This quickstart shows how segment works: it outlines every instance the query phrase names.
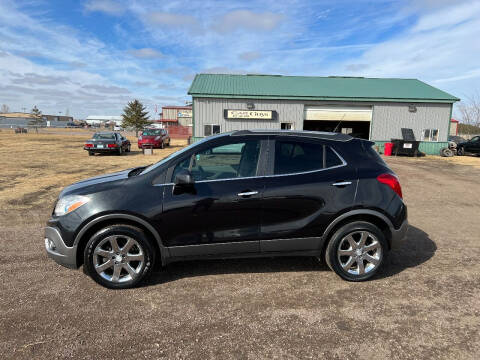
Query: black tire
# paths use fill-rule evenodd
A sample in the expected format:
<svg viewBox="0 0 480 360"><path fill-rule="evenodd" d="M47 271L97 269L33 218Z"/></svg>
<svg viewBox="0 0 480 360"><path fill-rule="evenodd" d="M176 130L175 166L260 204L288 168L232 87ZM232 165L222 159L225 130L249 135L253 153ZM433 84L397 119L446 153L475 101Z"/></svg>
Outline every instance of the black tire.
<svg viewBox="0 0 480 360"><path fill-rule="evenodd" d="M88 242L84 251L84 271L96 282L105 287L113 289L123 289L135 287L147 278L151 273L155 265L155 252L151 243L142 229L129 225L119 224L117 225L112 225L102 229L94 234ZM123 245L123 249L128 238L135 240L134 250L139 250L138 253L143 255L143 263L138 261L137 268L138 272L134 278L128 276L126 269L122 269L123 278L123 282L115 282L100 275L95 268L96 255L93 254L97 246L102 242L108 241L114 235L119 247ZM108 261L117 261L113 259L108 258ZM124 263L117 263L122 267ZM107 277L106 271L102 273ZM122 248L120 248L119 253L121 252ZM103 260L107 260L106 256Z"/></svg>
<svg viewBox="0 0 480 360"><path fill-rule="evenodd" d="M457 155L459 156L463 156L465 155L465 151L463 145L462 147L458 147L457 150Z"/></svg>
<svg viewBox="0 0 480 360"><path fill-rule="evenodd" d="M441 156L444 157L452 157L454 155L452 150L448 148L442 148L440 151Z"/></svg>
<svg viewBox="0 0 480 360"><path fill-rule="evenodd" d="M94 153L90 151L88 151L88 155L90 156L94 156Z"/></svg>
<svg viewBox="0 0 480 360"><path fill-rule="evenodd" d="M326 249L325 258L327 265L338 275L345 280L355 282L368 280L377 273L382 266L388 249L388 244L382 231L375 225L368 222L356 221L342 226L332 235ZM363 264L367 263L363 274L356 274L348 272L343 268L340 259L344 259L345 263L348 264L350 260L350 255L342 256L338 255L339 247L343 245L346 237L351 233L355 237L363 231L372 235L372 237L368 236L366 244L377 244L378 248L375 251L375 257L378 257L378 264L374 267L367 271L368 264L374 265L365 260L361 259ZM360 267L356 261L353 259L351 264L355 264L357 270L351 270L360 272ZM372 257L374 249L368 253ZM380 251L376 252L379 247ZM355 254L352 258L355 258ZM348 249L347 251L352 251Z"/></svg>

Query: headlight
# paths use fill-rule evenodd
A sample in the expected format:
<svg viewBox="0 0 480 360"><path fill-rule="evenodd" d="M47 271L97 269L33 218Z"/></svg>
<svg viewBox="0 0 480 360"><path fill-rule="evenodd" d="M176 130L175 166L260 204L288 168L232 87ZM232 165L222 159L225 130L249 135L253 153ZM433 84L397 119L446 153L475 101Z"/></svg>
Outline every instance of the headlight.
<svg viewBox="0 0 480 360"><path fill-rule="evenodd" d="M54 214L57 216L61 216L69 213L75 210L81 206L85 204L90 200L88 197L77 195L67 195L67 196L60 198L55 207Z"/></svg>
<svg viewBox="0 0 480 360"><path fill-rule="evenodd" d="M157 141L161 139L161 137L160 136L156 136L155 139Z"/></svg>

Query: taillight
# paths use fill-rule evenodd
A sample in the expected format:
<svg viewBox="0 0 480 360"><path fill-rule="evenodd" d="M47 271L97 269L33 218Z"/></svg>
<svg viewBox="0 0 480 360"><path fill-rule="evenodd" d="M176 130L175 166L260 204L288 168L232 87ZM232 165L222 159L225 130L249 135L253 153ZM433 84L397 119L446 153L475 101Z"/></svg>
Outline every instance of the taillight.
<svg viewBox="0 0 480 360"><path fill-rule="evenodd" d="M117 144L107 144L107 147L110 148L116 148L117 146Z"/></svg>
<svg viewBox="0 0 480 360"><path fill-rule="evenodd" d="M89 143L85 144L85 147L89 148L94 146L92 145L94 144L90 144Z"/></svg>
<svg viewBox="0 0 480 360"><path fill-rule="evenodd" d="M388 185L401 199L402 197L403 199L401 186L397 177L391 174L385 173L378 176L377 179L379 182Z"/></svg>

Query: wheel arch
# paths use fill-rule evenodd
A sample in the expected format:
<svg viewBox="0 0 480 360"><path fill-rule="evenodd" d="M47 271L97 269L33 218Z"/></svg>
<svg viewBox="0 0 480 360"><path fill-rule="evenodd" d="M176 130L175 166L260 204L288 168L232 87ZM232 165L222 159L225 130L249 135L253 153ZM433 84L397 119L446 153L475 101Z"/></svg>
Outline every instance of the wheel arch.
<svg viewBox="0 0 480 360"><path fill-rule="evenodd" d="M100 216L90 221L82 227L76 236L74 242L74 246L76 246L76 258L77 266L83 265L83 253L86 245L91 237L99 230L108 226L116 224L122 224L135 226L145 231L148 237L152 239L152 244L160 257L162 266L166 263L166 258L168 255L168 250L164 247L158 231L147 221L135 215L119 213L109 214Z"/></svg>
<svg viewBox="0 0 480 360"><path fill-rule="evenodd" d="M350 211L339 216L328 226L323 235L322 257L324 255L332 234L341 227L346 224L356 221L365 221L373 224L380 228L380 229L384 234L390 250L391 246L391 242L393 225L389 219L383 214L375 210L363 209L359 209Z"/></svg>

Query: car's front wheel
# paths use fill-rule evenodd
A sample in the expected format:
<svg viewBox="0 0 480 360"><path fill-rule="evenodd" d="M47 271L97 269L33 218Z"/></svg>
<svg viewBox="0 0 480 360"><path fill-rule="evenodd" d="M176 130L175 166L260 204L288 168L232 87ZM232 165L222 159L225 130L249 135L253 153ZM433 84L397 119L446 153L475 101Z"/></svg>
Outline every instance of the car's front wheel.
<svg viewBox="0 0 480 360"><path fill-rule="evenodd" d="M84 253L84 267L87 274L96 282L108 288L121 289L134 287L151 274L155 261L155 252L144 231L136 227L128 225L113 225L105 228L94 234L87 244Z"/></svg>
<svg viewBox="0 0 480 360"><path fill-rule="evenodd" d="M463 146L462 147L458 147L457 150L457 155L461 156L465 155L465 150Z"/></svg>
<svg viewBox="0 0 480 360"><path fill-rule="evenodd" d="M328 266L337 274L344 279L350 281L363 281L368 279L375 275L382 266L387 248L387 243L384 234L376 225L367 222L357 221L345 225L339 228L332 236L328 244L325 255Z"/></svg>

